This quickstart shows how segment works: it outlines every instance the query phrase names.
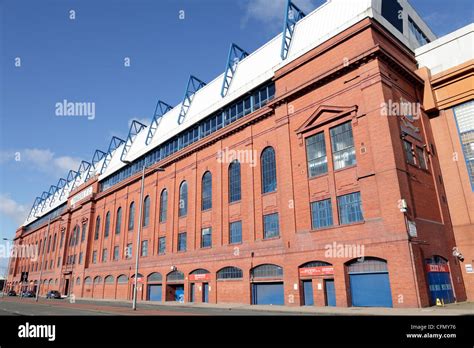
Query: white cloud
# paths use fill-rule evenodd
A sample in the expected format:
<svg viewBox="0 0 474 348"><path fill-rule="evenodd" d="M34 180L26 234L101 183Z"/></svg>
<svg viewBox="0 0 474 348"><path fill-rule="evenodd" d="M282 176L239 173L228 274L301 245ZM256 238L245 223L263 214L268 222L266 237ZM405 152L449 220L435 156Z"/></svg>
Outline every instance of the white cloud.
<svg viewBox="0 0 474 348"><path fill-rule="evenodd" d="M32 149L26 149L14 151L4 151L0 152L0 163L10 161L14 161L19 164L24 164L30 169L38 170L38 171L56 176L65 176L70 169L76 170L79 166L81 159L69 156L56 156L55 153L48 149L40 149L34 148Z"/></svg>
<svg viewBox="0 0 474 348"><path fill-rule="evenodd" d="M15 201L8 195L0 193L0 213L1 213L14 220L17 224L22 224L26 218L28 212L26 206L22 205Z"/></svg>
<svg viewBox="0 0 474 348"><path fill-rule="evenodd" d="M245 14L242 20L242 25L244 28L249 20L254 20L262 22L266 26L267 30L272 31L282 29L283 25L286 0L250 0L246 3L245 10ZM293 3L306 14L314 10L321 2L320 0L293 0Z"/></svg>

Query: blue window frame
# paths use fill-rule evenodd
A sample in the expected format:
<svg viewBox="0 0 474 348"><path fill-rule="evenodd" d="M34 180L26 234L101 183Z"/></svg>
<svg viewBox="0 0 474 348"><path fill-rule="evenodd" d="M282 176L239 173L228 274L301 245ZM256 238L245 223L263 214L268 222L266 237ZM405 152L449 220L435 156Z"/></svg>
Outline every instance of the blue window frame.
<svg viewBox="0 0 474 348"><path fill-rule="evenodd" d="M355 192L353 193L337 197L338 203L339 218L340 224L346 224L361 221L363 221L362 206L360 192Z"/></svg>
<svg viewBox="0 0 474 348"><path fill-rule="evenodd" d="M104 238L107 238L109 234L110 222L110 212L107 212L106 216L105 227L104 234Z"/></svg>
<svg viewBox="0 0 474 348"><path fill-rule="evenodd" d="M179 199L178 206L179 204L178 214L179 218L187 215L188 207L188 186L186 181L183 181L180 186L179 195Z"/></svg>
<svg viewBox="0 0 474 348"><path fill-rule="evenodd" d="M167 218L167 210L168 194L166 189L165 189L161 192L160 199L160 210L159 221L162 222L166 222Z"/></svg>
<svg viewBox="0 0 474 348"><path fill-rule="evenodd" d="M262 186L262 193L275 192L277 187L276 167L275 150L271 147L267 147L262 151L261 160Z"/></svg>
<svg viewBox="0 0 474 348"><path fill-rule="evenodd" d="M207 210L212 208L212 176L210 172L206 171L202 178L202 210Z"/></svg>
<svg viewBox="0 0 474 348"><path fill-rule="evenodd" d="M327 164L327 158L325 140L324 136L324 132L322 132L306 138L306 151L307 155L308 171L309 177L314 177L322 174L327 173L328 169Z"/></svg>
<svg viewBox="0 0 474 348"><path fill-rule="evenodd" d="M161 237L159 238L158 253L160 255L165 254L166 248L166 237Z"/></svg>
<svg viewBox="0 0 474 348"><path fill-rule="evenodd" d="M229 166L229 171L228 169L229 177L229 203L235 202L241 200L241 178L240 163L236 160L234 160Z"/></svg>
<svg viewBox="0 0 474 348"><path fill-rule="evenodd" d="M208 228L203 228L201 234L201 248L207 248L212 246L212 228L210 227L206 227Z"/></svg>
<svg viewBox="0 0 474 348"><path fill-rule="evenodd" d="M134 229L135 210L135 203L133 202L131 202L129 210L129 211L128 230L130 231Z"/></svg>
<svg viewBox="0 0 474 348"><path fill-rule="evenodd" d="M100 232L100 216L97 216L96 220L95 229L94 240L98 240ZM60 247L62 247L63 241L64 233L62 233Z"/></svg>
<svg viewBox="0 0 474 348"><path fill-rule="evenodd" d="M279 222L278 213L275 213L266 215L263 216L264 228L264 239L268 239L278 237L279 235Z"/></svg>
<svg viewBox="0 0 474 348"><path fill-rule="evenodd" d="M333 225L333 221L332 210L331 199L320 200L322 201L311 202L312 228L317 229L327 227Z"/></svg>
<svg viewBox="0 0 474 348"><path fill-rule="evenodd" d="M187 233L185 232L183 232L178 234L178 251L186 251L187 243L186 238L187 240Z"/></svg>
<svg viewBox="0 0 474 348"><path fill-rule="evenodd" d="M242 279L243 277L243 273L241 269L236 267L229 266L222 269L217 272L217 280L234 279Z"/></svg>
<svg viewBox="0 0 474 348"><path fill-rule="evenodd" d="M146 196L144 200L143 215L143 226L145 227L149 225L150 209L150 197L148 196Z"/></svg>
<svg viewBox="0 0 474 348"><path fill-rule="evenodd" d="M242 222L240 221L236 221L229 224L229 242L230 244L241 243L242 241Z"/></svg>
<svg viewBox="0 0 474 348"><path fill-rule="evenodd" d="M121 229L122 211L121 207L119 207L117 211L116 219L115 234L120 234Z"/></svg>
<svg viewBox="0 0 474 348"><path fill-rule="evenodd" d="M349 121L337 126L330 129L334 170L337 170L349 166L356 164L355 150L353 141L353 137L351 121Z"/></svg>
<svg viewBox="0 0 474 348"><path fill-rule="evenodd" d="M148 256L148 240L144 240L143 242L142 240L141 251L141 256L144 257Z"/></svg>

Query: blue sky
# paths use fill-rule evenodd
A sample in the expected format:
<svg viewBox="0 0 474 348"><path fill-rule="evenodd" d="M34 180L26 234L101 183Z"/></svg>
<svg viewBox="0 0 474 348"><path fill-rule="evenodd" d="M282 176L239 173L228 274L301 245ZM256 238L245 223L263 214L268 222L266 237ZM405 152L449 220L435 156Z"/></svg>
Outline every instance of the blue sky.
<svg viewBox="0 0 474 348"><path fill-rule="evenodd" d="M68 169L76 169L80 159L90 160L96 148L105 150L112 135L126 137L129 121L133 119L150 119L158 98L172 105L180 103L189 74L193 74L204 81L209 81L223 72L229 46L233 41L250 53L280 32L283 18L283 0L76 0L0 0L0 238L11 237L28 212L35 197L67 174ZM410 0L412 4L439 37L473 21L473 8L470 0ZM82 117L55 117L55 104L64 99L81 102L95 102L96 114L93 120ZM299 7L308 12L317 7L321 0L293 0ZM15 67L16 58L21 58L21 67ZM130 58L130 67L124 67L124 60ZM70 10L75 10L75 20L70 19ZM20 161L15 160L14 153L20 153ZM4 271L0 259L0 275Z"/></svg>

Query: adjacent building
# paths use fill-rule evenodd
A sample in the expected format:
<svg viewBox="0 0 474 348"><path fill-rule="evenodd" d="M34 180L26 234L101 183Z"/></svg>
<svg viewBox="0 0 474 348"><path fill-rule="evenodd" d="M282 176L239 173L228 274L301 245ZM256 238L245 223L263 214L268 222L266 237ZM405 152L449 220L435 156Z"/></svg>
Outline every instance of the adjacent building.
<svg viewBox="0 0 474 348"><path fill-rule="evenodd" d="M427 82L419 73L414 50L437 38L406 1L353 1L331 0L306 15L289 1L284 32L251 54L232 44L226 72L207 84L192 76L183 102L174 108L160 101L150 127L134 122L127 139L113 138L107 151L96 151L93 158L38 197L25 224L16 231L15 245L35 245L40 251L39 259L12 258L7 287L40 287L41 295L52 289L84 298L132 299L135 259L139 252L138 296L139 300L290 305L423 307L435 304L438 299L447 302L467 300L460 262L451 252L456 245L448 203L451 191L435 135L439 131L423 104ZM140 243L137 237L141 225Z"/></svg>

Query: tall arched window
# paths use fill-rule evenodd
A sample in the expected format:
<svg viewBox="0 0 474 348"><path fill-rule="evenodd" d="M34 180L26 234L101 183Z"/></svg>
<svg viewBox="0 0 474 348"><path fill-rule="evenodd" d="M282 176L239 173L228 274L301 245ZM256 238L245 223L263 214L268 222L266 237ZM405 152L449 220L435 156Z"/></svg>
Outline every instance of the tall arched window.
<svg viewBox="0 0 474 348"><path fill-rule="evenodd" d="M146 196L144 200L143 215L143 225L144 227L148 226L149 222L150 208L150 197L148 196Z"/></svg>
<svg viewBox="0 0 474 348"><path fill-rule="evenodd" d="M202 178L202 210L207 210L212 208L212 174L208 171L206 171Z"/></svg>
<svg viewBox="0 0 474 348"><path fill-rule="evenodd" d="M165 189L161 192L160 199L160 208L159 221L162 222L166 222L167 216L167 208L168 194L166 189Z"/></svg>
<svg viewBox="0 0 474 348"><path fill-rule="evenodd" d="M110 222L110 212L107 212L105 222L105 226L104 237L107 238L109 234Z"/></svg>
<svg viewBox="0 0 474 348"><path fill-rule="evenodd" d="M97 216L96 220L95 229L94 240L98 240L100 231L100 216Z"/></svg>
<svg viewBox="0 0 474 348"><path fill-rule="evenodd" d="M121 228L122 214L122 210L120 206L117 211L116 219L115 234L120 234Z"/></svg>
<svg viewBox="0 0 474 348"><path fill-rule="evenodd" d="M188 202L188 189L187 182L183 181L180 186L179 197L179 211L178 216L181 217L187 215Z"/></svg>
<svg viewBox="0 0 474 348"><path fill-rule="evenodd" d="M229 178L229 202L233 202L241 200L241 178L240 163L236 160L234 160L229 166L228 174Z"/></svg>
<svg viewBox="0 0 474 348"><path fill-rule="evenodd" d="M135 209L135 203L133 202L131 202L129 212L128 226L128 230L130 231L134 229L134 225Z"/></svg>
<svg viewBox="0 0 474 348"><path fill-rule="evenodd" d="M263 151L261 157L262 194L263 193L273 192L276 191L277 186L276 167L275 152L272 147L267 147Z"/></svg>

